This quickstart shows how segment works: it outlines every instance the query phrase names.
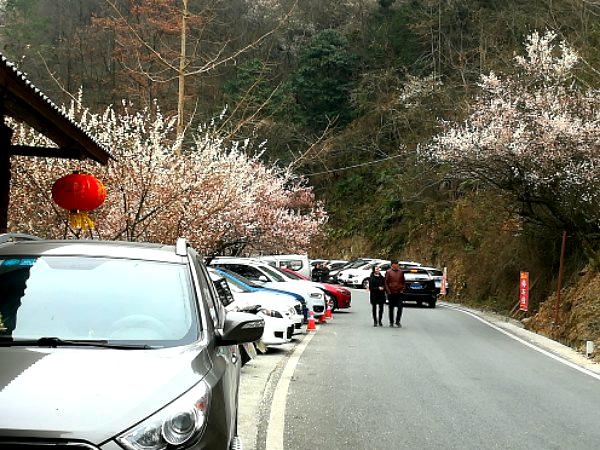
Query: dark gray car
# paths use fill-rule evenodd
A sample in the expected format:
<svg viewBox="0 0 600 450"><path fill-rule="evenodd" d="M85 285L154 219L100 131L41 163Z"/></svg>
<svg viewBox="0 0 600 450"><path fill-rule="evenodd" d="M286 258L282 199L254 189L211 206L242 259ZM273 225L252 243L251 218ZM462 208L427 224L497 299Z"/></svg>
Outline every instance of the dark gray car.
<svg viewBox="0 0 600 450"><path fill-rule="evenodd" d="M26 241L8 242L7 235L0 235L0 449L126 449L137 450L238 448L241 444L237 435L237 404L240 369L238 344L260 339L264 322L257 316L240 313L225 313L204 266L193 250L181 239L175 246L99 241Z"/></svg>

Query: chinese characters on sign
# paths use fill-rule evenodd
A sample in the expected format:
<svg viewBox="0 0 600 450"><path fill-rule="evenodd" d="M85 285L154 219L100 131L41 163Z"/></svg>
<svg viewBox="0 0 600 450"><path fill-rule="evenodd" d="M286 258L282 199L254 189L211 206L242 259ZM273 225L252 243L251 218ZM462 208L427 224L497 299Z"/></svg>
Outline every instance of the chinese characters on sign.
<svg viewBox="0 0 600 450"><path fill-rule="evenodd" d="M529 291L529 272L520 272L519 295L519 309L522 311L528 311Z"/></svg>

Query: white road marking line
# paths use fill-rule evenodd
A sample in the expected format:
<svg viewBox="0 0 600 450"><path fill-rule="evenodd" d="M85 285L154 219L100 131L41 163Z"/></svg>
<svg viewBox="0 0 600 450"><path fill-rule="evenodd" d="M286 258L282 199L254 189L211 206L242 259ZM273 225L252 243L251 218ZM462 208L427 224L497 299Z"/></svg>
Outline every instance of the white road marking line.
<svg viewBox="0 0 600 450"><path fill-rule="evenodd" d="M441 306L461 312L471 316L492 328L521 343L526 346L551 358L578 371L594 378L600 381L600 375L563 358L553 353L539 347L497 326L483 318L482 318L475 314L457 307L450 305L439 305Z"/></svg>
<svg viewBox="0 0 600 450"><path fill-rule="evenodd" d="M267 450L284 450L284 437L285 415L288 391L291 380L301 355L316 333L316 332L310 332L296 348L290 357L285 367L274 391L267 431L266 446Z"/></svg>

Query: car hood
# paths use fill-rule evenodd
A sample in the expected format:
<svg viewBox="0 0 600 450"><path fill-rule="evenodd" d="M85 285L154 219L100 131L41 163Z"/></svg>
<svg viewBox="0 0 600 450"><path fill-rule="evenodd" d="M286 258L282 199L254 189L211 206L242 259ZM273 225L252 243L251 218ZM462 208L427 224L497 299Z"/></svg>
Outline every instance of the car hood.
<svg viewBox="0 0 600 450"><path fill-rule="evenodd" d="M238 293L232 293L235 300L234 304L238 306L243 306L260 305L266 308L275 309L273 308L284 309L293 308L298 302L289 296L267 291L256 291L258 292Z"/></svg>
<svg viewBox="0 0 600 450"><path fill-rule="evenodd" d="M318 304L323 303L323 291L320 289L312 286L304 281L287 281L283 282L271 282L265 283L265 287L274 288L299 294L303 296L306 300L312 304L316 302ZM321 294L321 298L313 298L309 295L313 293L317 293Z"/></svg>
<svg viewBox="0 0 600 450"><path fill-rule="evenodd" d="M212 365L205 347L193 346L151 350L122 350L102 348L46 348L0 347L0 437L56 439L82 439L97 445L119 434L158 410L182 394L202 379Z"/></svg>

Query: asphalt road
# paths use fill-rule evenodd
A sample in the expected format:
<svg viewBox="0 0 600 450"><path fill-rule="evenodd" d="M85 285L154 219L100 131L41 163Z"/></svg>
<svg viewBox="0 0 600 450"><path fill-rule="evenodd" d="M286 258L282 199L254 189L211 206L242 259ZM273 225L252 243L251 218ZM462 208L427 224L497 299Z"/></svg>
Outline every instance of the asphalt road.
<svg viewBox="0 0 600 450"><path fill-rule="evenodd" d="M337 312L333 323L324 325L301 356L289 387L286 409L284 439L286 449L521 449L600 449L600 381L537 352L462 312L446 308L404 308L403 328L372 327L368 298L364 291L353 291L352 312Z"/></svg>

